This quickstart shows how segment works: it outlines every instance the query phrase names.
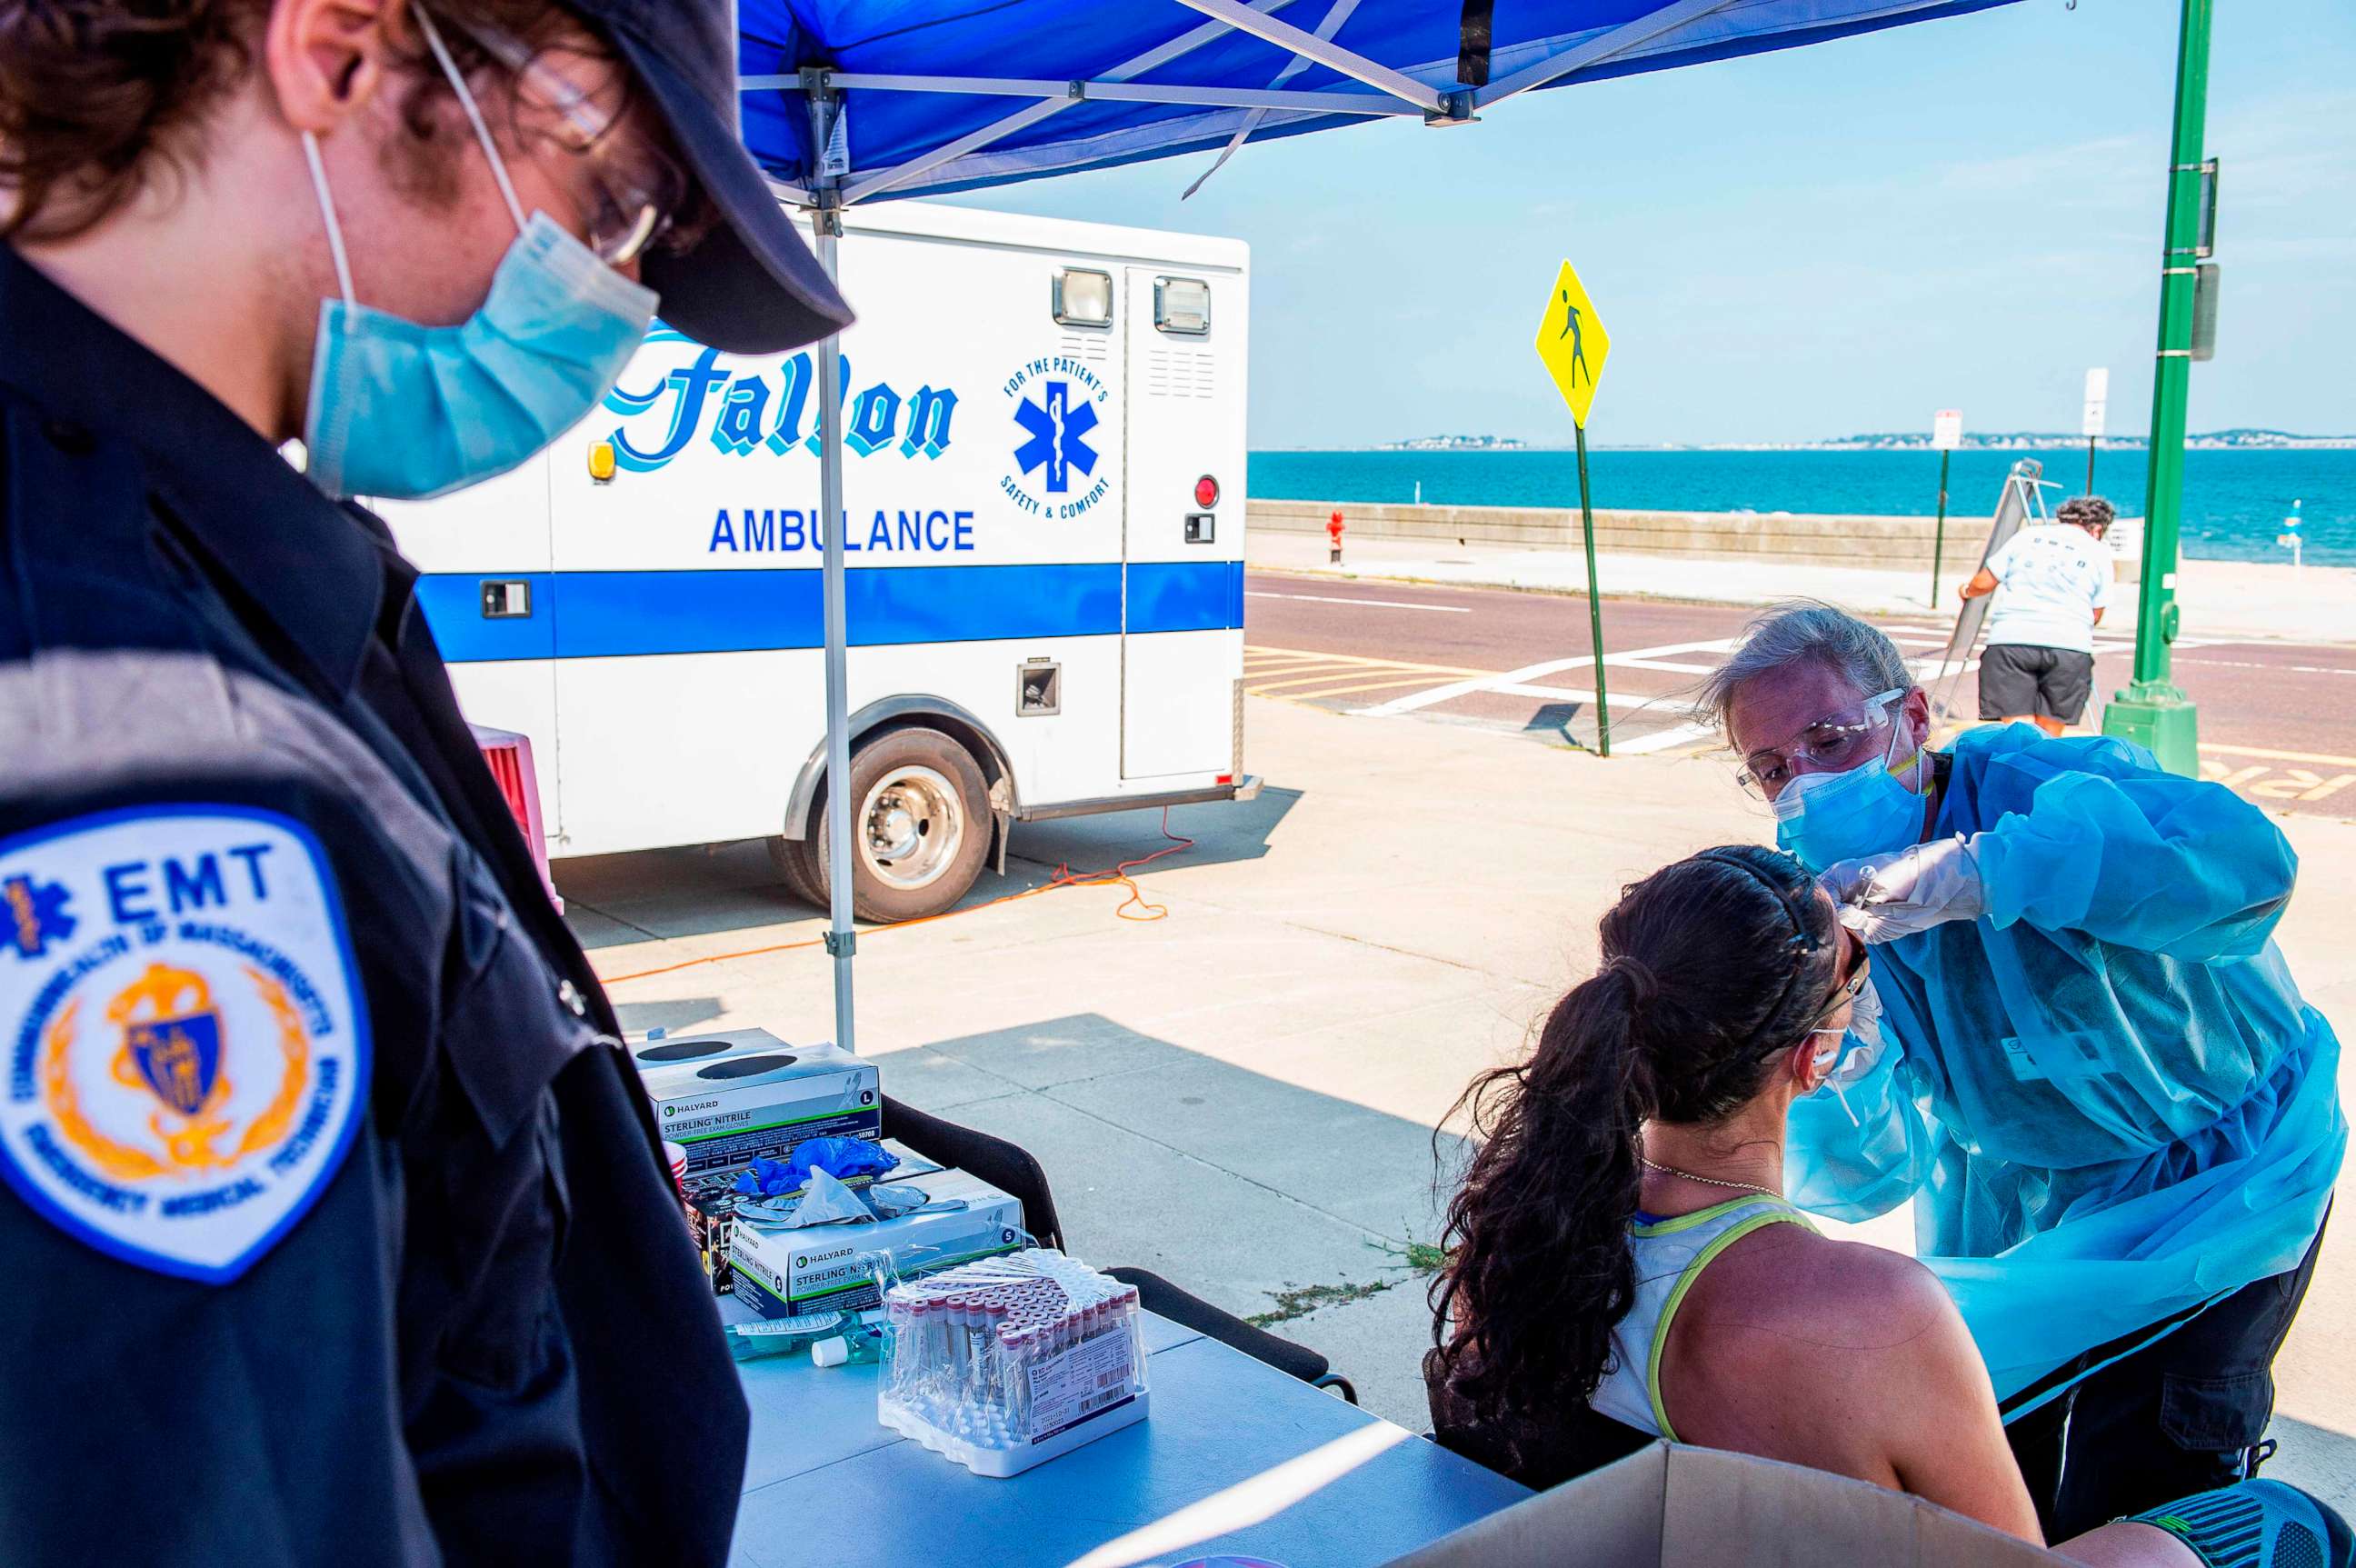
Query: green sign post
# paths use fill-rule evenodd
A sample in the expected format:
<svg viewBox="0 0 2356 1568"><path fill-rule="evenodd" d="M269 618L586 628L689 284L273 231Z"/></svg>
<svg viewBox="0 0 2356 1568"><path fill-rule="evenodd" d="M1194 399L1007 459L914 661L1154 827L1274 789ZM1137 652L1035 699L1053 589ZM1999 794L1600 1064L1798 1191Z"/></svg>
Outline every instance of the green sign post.
<svg viewBox="0 0 2356 1568"><path fill-rule="evenodd" d="M2206 187L2213 173L2204 166L2205 102L2213 0L2183 0L2149 451L2146 530L2143 542L2134 679L2104 711L2104 733L2144 745L2169 770L2190 777L2198 771L2196 707L2171 680L2171 649L2180 618L2175 592L2181 512L2190 364L2194 356L2198 260L2208 253Z"/></svg>
<svg viewBox="0 0 2356 1568"><path fill-rule="evenodd" d="M1944 516L1948 502L1949 466L1952 451L1960 444L1962 426L1961 411L1949 409L1934 412L1933 444L1941 457L1932 579L1928 605L1935 612L1939 607L1940 580L1943 564Z"/></svg>
<svg viewBox="0 0 2356 1568"><path fill-rule="evenodd" d="M1584 428L1612 339L1574 269L1567 260L1562 263L1547 302L1534 348L1573 416L1576 435L1577 467L1586 560L1599 754L1608 758L1611 754L1610 721L1587 450Z"/></svg>

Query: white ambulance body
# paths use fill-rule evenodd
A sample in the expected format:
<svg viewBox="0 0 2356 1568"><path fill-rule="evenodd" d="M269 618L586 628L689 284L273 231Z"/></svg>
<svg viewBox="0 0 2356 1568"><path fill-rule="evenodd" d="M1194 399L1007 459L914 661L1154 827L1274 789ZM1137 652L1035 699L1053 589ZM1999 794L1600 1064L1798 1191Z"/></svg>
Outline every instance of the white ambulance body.
<svg viewBox="0 0 2356 1568"><path fill-rule="evenodd" d="M841 338L855 903L865 918L908 918L954 903L1017 821L1250 794L1242 768L1241 698L1248 251L1242 242L907 203L851 209L840 250L841 279L861 318ZM423 578L419 590L470 721L528 736L537 786L539 821L553 857L767 836L796 890L822 899L826 810L816 350L768 358L723 354L659 326L599 410L524 469L445 499L382 510Z"/></svg>

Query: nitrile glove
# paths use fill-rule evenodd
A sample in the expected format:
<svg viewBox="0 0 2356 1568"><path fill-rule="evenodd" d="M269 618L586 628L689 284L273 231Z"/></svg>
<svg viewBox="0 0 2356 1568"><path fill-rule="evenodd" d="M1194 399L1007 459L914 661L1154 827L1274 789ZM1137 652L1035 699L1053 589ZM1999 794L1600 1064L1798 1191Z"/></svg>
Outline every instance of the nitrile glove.
<svg viewBox="0 0 2356 1568"><path fill-rule="evenodd" d="M846 1137L820 1137L804 1141L790 1153L785 1166L794 1176L793 1187L806 1186L811 1172L821 1169L842 1180L883 1175L898 1165L899 1158L872 1140Z"/></svg>
<svg viewBox="0 0 2356 1568"><path fill-rule="evenodd" d="M1885 942L1953 920L1978 918L1987 908L1973 838L1959 834L1913 845L1896 853L1837 863L1819 880L1838 905L1841 922L1869 943Z"/></svg>

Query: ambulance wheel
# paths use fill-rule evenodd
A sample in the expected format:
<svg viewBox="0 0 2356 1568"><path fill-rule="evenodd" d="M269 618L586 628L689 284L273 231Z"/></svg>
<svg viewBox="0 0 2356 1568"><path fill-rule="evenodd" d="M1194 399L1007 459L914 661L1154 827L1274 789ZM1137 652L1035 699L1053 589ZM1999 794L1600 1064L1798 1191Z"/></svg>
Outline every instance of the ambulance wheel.
<svg viewBox="0 0 2356 1568"><path fill-rule="evenodd" d="M884 924L939 913L954 906L972 886L987 860L991 827L986 783L979 765L958 742L933 728L914 727L891 730L862 744L851 756L850 799L858 804L851 829L856 863L852 890L855 917ZM820 811L815 813L802 852L820 907L825 905L829 886L827 813L835 804L831 789Z"/></svg>
<svg viewBox="0 0 2356 1568"><path fill-rule="evenodd" d="M816 846L809 840L796 840L780 836L768 840L771 859L789 895L824 913L828 908L828 899L821 886L817 867Z"/></svg>

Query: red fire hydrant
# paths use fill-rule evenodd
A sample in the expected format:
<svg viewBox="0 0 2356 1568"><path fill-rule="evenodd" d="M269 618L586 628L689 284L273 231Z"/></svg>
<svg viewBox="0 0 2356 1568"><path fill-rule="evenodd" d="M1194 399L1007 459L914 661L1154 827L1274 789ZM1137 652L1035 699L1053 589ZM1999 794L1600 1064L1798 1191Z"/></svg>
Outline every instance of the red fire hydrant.
<svg viewBox="0 0 2356 1568"><path fill-rule="evenodd" d="M1331 513L1326 528L1330 542L1330 564L1340 564L1343 559L1342 541L1344 529L1343 515L1338 509Z"/></svg>

